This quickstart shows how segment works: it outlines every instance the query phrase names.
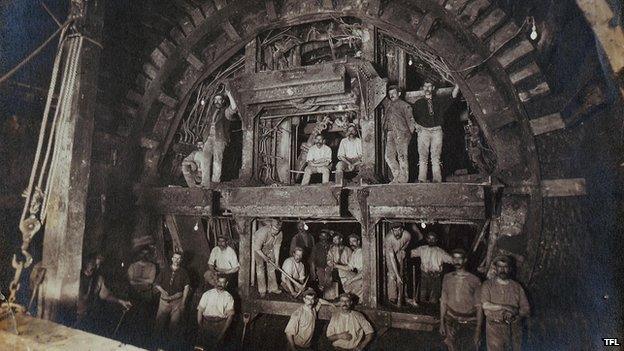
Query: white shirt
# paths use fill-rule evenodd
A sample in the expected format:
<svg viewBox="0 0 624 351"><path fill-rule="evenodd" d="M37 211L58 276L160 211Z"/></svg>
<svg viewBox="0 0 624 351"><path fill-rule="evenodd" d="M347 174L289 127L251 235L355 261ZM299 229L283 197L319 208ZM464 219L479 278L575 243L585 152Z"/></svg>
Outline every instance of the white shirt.
<svg viewBox="0 0 624 351"><path fill-rule="evenodd" d="M226 318L234 314L234 300L231 294L224 290L221 291L215 288L205 292L201 298L198 306L198 310L202 308L204 309L202 315L205 317L211 317Z"/></svg>
<svg viewBox="0 0 624 351"><path fill-rule="evenodd" d="M327 328L327 332L326 333L328 337L340 333L347 332L353 337L349 340L337 340L332 343L333 346L345 349L355 349L364 338L365 336L374 332L372 325L366 319L363 314L357 311L352 311L348 313L344 313L341 311L337 311L333 313Z"/></svg>
<svg viewBox="0 0 624 351"><path fill-rule="evenodd" d="M227 270L239 267L239 263L235 252L232 248L228 246L224 249L216 245L212 250L207 264L215 266L219 270Z"/></svg>
<svg viewBox="0 0 624 351"><path fill-rule="evenodd" d="M331 161L332 157L332 153L331 149L326 145L322 145L320 148L316 146L318 145L313 145L313 146L309 148L306 159L307 162L317 161L317 162L323 159L325 159Z"/></svg>
<svg viewBox="0 0 624 351"><path fill-rule="evenodd" d="M283 263L282 268L285 272L293 278L299 281L303 281L306 278L304 265L301 261L297 263L292 257L288 257Z"/></svg>
<svg viewBox="0 0 624 351"><path fill-rule="evenodd" d="M362 158L362 146L360 138L355 138L352 140L348 138L343 138L340 143L338 151L338 157L346 157L350 159L357 158Z"/></svg>
<svg viewBox="0 0 624 351"><path fill-rule="evenodd" d="M452 263L452 259L450 255L445 251L437 246L433 246L423 245L411 251L411 257L420 257L421 261L420 267L422 272L431 273L437 273L442 271L443 265L445 263Z"/></svg>
<svg viewBox="0 0 624 351"><path fill-rule="evenodd" d="M358 273L362 271L363 267L363 262L362 249L360 248L356 248L353 252L350 257L348 267L357 269Z"/></svg>

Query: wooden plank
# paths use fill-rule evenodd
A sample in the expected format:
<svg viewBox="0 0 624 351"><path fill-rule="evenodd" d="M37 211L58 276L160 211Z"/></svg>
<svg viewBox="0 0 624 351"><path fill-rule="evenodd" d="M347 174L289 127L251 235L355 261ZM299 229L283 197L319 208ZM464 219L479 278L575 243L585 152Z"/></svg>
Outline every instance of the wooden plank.
<svg viewBox="0 0 624 351"><path fill-rule="evenodd" d="M12 318L8 318L0 321L0 350L23 351L81 351L86 350L119 351L137 351L143 349L130 345L124 344L118 341L64 326L47 320L39 319L23 314L16 314L16 319L19 335L11 332L14 327Z"/></svg>
<svg viewBox="0 0 624 351"><path fill-rule="evenodd" d="M463 207L483 206L484 194L483 186L457 183L412 183L408 184L386 184L383 186L373 186L369 187L370 194L368 198L368 205L373 206L399 206L404 207L427 206L440 206Z"/></svg>
<svg viewBox="0 0 624 351"><path fill-rule="evenodd" d="M59 124L55 143L56 163L50 178L50 191L48 199L47 219L43 239L42 265L47 271L41 290L42 303L38 312L46 319L55 320L62 316L70 316L74 314L79 295L80 277L88 191L97 89L97 77L101 53L101 48L79 37L74 37L66 40L64 44L66 52L75 52L76 66L75 78L73 86L69 86L65 98L70 99L69 108ZM70 16L78 17L76 26L82 28L83 34L97 41L101 41L103 21L104 5L100 2L88 2L84 0L76 0L71 3ZM64 69L62 79L68 74L69 69ZM65 57L67 65L72 57Z"/></svg>
<svg viewBox="0 0 624 351"><path fill-rule="evenodd" d="M530 120L531 130L532 128L533 135L538 135L561 129L566 128L565 122L564 122L560 113L551 114Z"/></svg>
<svg viewBox="0 0 624 351"><path fill-rule="evenodd" d="M497 26L501 24L506 17L505 12L498 8L496 8L491 12L483 19L473 26L472 31L478 38L483 40L485 38L493 32Z"/></svg>
<svg viewBox="0 0 624 351"><path fill-rule="evenodd" d="M237 31L229 20L230 19L227 19L223 21L222 26L223 29L230 40L236 42L241 40L241 37Z"/></svg>
<svg viewBox="0 0 624 351"><path fill-rule="evenodd" d="M176 107L178 102L178 100L170 96L163 92L161 92L157 100L172 109Z"/></svg>
<svg viewBox="0 0 624 351"><path fill-rule="evenodd" d="M196 70L200 71L203 69L204 65L204 64L197 56L190 52L189 52L186 58L186 61L190 63Z"/></svg>
<svg viewBox="0 0 624 351"><path fill-rule="evenodd" d="M507 68L515 62L533 51L534 49L533 45L527 40L522 40L517 44L503 51L499 54L496 57L499 62L503 68Z"/></svg>
<svg viewBox="0 0 624 351"><path fill-rule="evenodd" d="M457 15L463 10L465 6L470 0L451 0L446 3L446 4L444 8L452 14Z"/></svg>
<svg viewBox="0 0 624 351"><path fill-rule="evenodd" d="M238 252L240 268L238 274L238 292L243 300L244 301L249 299L251 283L255 277L252 277L252 265L254 264L251 258L252 251L251 246L251 240L252 225L251 218L240 217L235 217L236 225L239 237L239 252Z"/></svg>
<svg viewBox="0 0 624 351"><path fill-rule="evenodd" d="M166 188L147 188L139 190L139 206L151 209L153 211L160 214L174 214L185 215L208 216L213 215L214 199L214 194L212 190L201 188L168 187Z"/></svg>
<svg viewBox="0 0 624 351"><path fill-rule="evenodd" d="M490 5L490 0L474 0L476 1L469 2L467 6L463 9L462 13L459 17L459 21L465 26L470 26L474 23L481 13L485 11Z"/></svg>
<svg viewBox="0 0 624 351"><path fill-rule="evenodd" d="M488 42L488 47L491 52L495 52L505 45L514 38L517 34L519 29L515 23L510 21L502 27L495 32L490 38Z"/></svg>
<svg viewBox="0 0 624 351"><path fill-rule="evenodd" d="M277 15L276 9L274 1L270 0L266 0L268 1L265 1L265 5L267 16L270 22L276 20L278 16Z"/></svg>
<svg viewBox="0 0 624 351"><path fill-rule="evenodd" d="M485 207L468 206L464 207L436 206L409 206L411 207L395 206L391 207L385 206L370 206L370 212L371 216L399 219L406 218L412 218L434 220L466 220L468 221L486 219Z"/></svg>
<svg viewBox="0 0 624 351"><path fill-rule="evenodd" d="M167 59L166 55L163 53L161 49L157 47L157 48L154 49L150 55L150 57L155 66L159 68L161 68L165 63Z"/></svg>
<svg viewBox="0 0 624 351"><path fill-rule="evenodd" d="M518 94L519 97L522 102L526 102L530 100L535 97L542 96L549 93L550 92L549 85L545 82L541 82L541 83L530 89L523 91Z"/></svg>
<svg viewBox="0 0 624 351"><path fill-rule="evenodd" d="M516 85L524 80L536 75L541 71L535 62L531 62L529 65L525 66L510 74L510 79L512 84Z"/></svg>
<svg viewBox="0 0 624 351"><path fill-rule="evenodd" d="M542 196L547 197L557 197L578 196L582 196L586 195L586 180L583 178L572 178L568 179L558 179L542 180L541 182Z"/></svg>
<svg viewBox="0 0 624 351"><path fill-rule="evenodd" d="M437 19L432 13L427 13L422 19L416 31L416 36L419 40L424 41L425 41L434 25Z"/></svg>

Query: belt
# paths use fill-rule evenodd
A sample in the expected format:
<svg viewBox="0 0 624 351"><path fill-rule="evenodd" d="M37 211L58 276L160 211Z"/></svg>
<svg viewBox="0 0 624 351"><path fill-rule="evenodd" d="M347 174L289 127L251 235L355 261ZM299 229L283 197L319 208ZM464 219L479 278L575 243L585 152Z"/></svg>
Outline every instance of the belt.
<svg viewBox="0 0 624 351"><path fill-rule="evenodd" d="M225 320L226 320L226 318L214 316L204 316L202 317L203 321L216 323L221 322Z"/></svg>
<svg viewBox="0 0 624 351"><path fill-rule="evenodd" d="M446 316L451 318L461 324L463 324L476 323L476 315L472 314L468 314L456 313L457 312L447 310Z"/></svg>
<svg viewBox="0 0 624 351"><path fill-rule="evenodd" d="M436 272L426 272L422 271L422 273L428 275L433 276L437 276L442 274L442 271Z"/></svg>

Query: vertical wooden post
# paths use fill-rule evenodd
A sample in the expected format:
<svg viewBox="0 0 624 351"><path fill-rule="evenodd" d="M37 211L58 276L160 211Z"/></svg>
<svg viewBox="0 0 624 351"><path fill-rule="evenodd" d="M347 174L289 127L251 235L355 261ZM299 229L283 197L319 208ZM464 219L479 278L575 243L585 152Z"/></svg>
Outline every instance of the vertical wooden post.
<svg viewBox="0 0 624 351"><path fill-rule="evenodd" d="M377 142L376 117L374 112L369 115L361 116L360 123L362 138L363 165L360 171L360 176L364 183L376 183L375 168L377 150L376 148ZM367 35L363 36L364 38L362 42L362 59L372 62L375 62L376 37L374 26L369 25L365 28ZM362 112L366 110L361 107Z"/></svg>
<svg viewBox="0 0 624 351"><path fill-rule="evenodd" d="M78 299L85 224L86 202L89 179L94 121L94 112L101 47L98 43L102 35L104 0L71 0L70 16L77 17L75 25L79 32L90 39L78 35L65 40L64 50L76 54L66 56L68 61L73 55L76 59L76 75L68 80L70 85L62 98L70 99L69 112L64 115L58 127L55 149L57 160L51 179L51 186L43 246L43 265L46 269L46 276L41 290L42 294L40 313L42 318L64 322L72 321ZM64 69L63 76L68 75L68 64Z"/></svg>
<svg viewBox="0 0 624 351"><path fill-rule="evenodd" d="M252 241L251 227L252 219L247 217L234 216L239 236L239 260L240 268L238 274L238 291L241 298L245 299L249 296L250 288L250 283L252 278L250 272L251 272L252 256L251 239Z"/></svg>
<svg viewBox="0 0 624 351"><path fill-rule="evenodd" d="M380 218L370 217L367 199L370 192L367 188L357 190L356 196L358 203L359 211L354 211L353 214L358 220L361 226L361 232L363 260L366 264L363 267L362 278L363 298L362 305L371 308L376 308L378 304L378 290L377 285L379 281L378 262L378 257L377 253L378 247L375 227Z"/></svg>

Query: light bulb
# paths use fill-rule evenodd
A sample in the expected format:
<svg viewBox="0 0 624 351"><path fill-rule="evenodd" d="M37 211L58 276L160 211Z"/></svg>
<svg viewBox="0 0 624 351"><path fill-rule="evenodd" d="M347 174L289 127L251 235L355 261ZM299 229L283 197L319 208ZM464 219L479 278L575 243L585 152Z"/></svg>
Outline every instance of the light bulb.
<svg viewBox="0 0 624 351"><path fill-rule="evenodd" d="M425 229L426 227L426 223L425 222L421 222L421 228Z"/></svg>
<svg viewBox="0 0 624 351"><path fill-rule="evenodd" d="M536 40L538 36L535 19L532 17L530 17L530 20L532 25L531 29L530 38L532 40Z"/></svg>
<svg viewBox="0 0 624 351"><path fill-rule="evenodd" d="M200 103L203 107L205 105L205 101L203 98L200 102Z"/></svg>
<svg viewBox="0 0 624 351"><path fill-rule="evenodd" d="M197 221L194 227L193 226L194 231L197 231L199 228L198 223Z"/></svg>
<svg viewBox="0 0 624 351"><path fill-rule="evenodd" d="M310 228L308 226L304 221L303 226L304 230L308 230Z"/></svg>
<svg viewBox="0 0 624 351"><path fill-rule="evenodd" d="M411 58L408 60L408 64L409 66L413 65L413 62Z"/></svg>

